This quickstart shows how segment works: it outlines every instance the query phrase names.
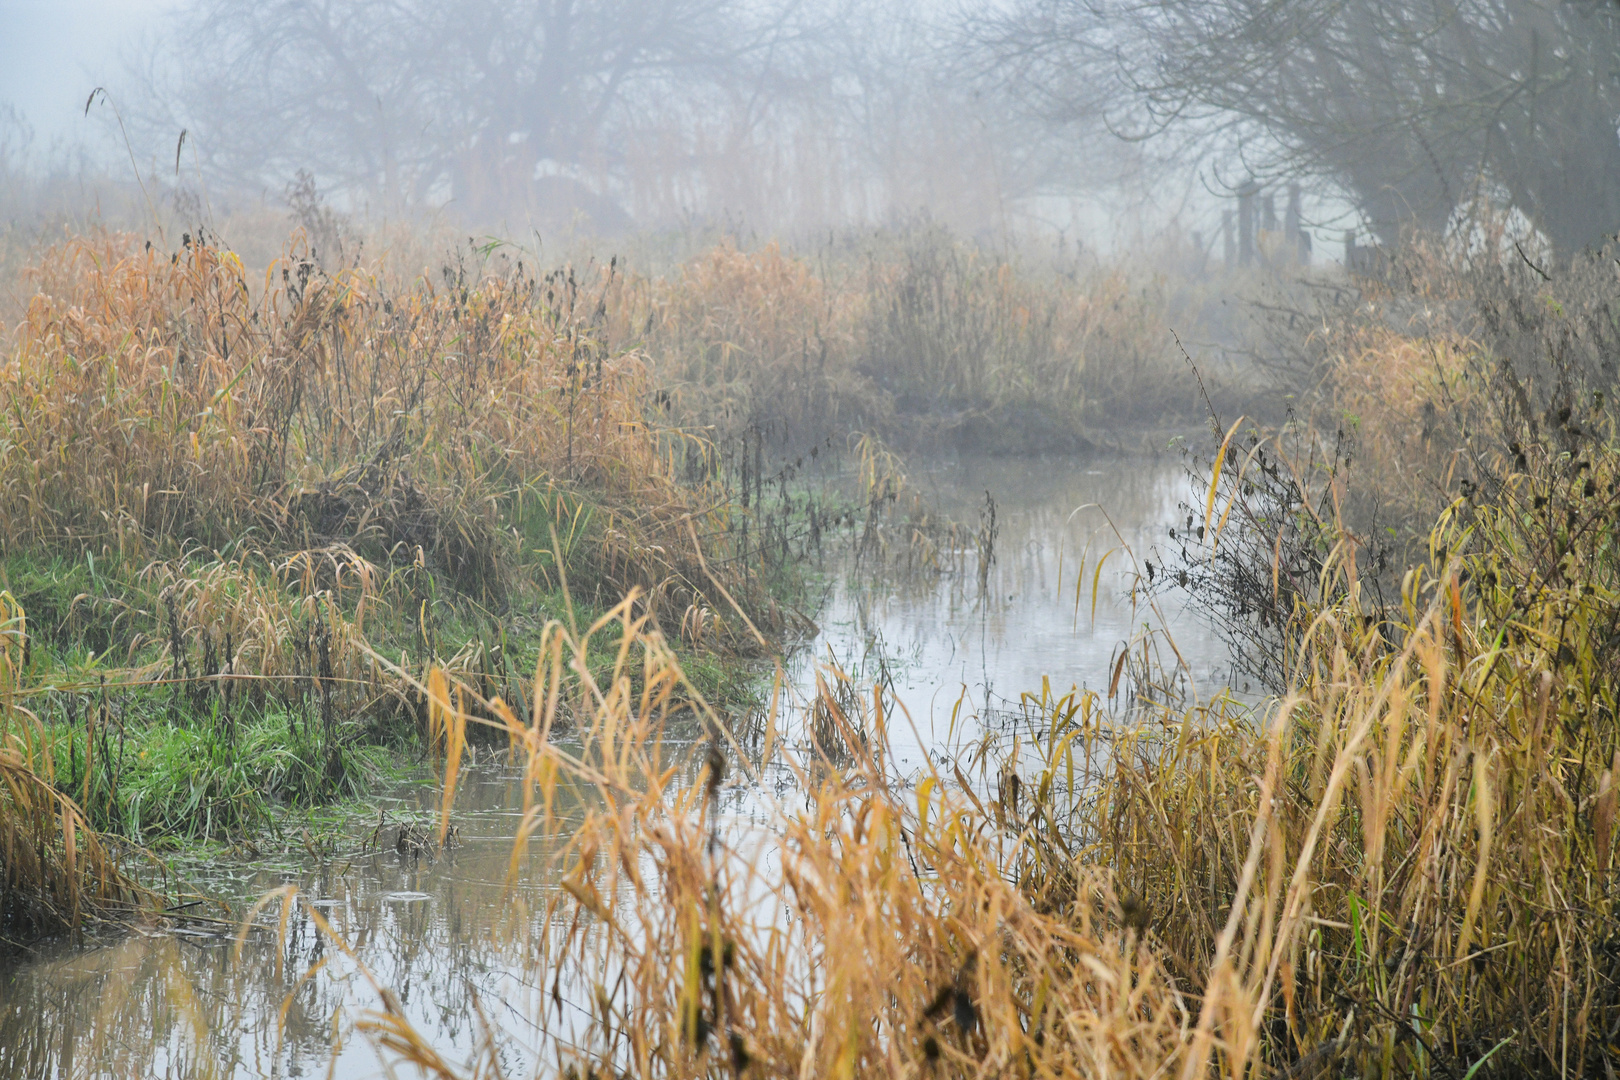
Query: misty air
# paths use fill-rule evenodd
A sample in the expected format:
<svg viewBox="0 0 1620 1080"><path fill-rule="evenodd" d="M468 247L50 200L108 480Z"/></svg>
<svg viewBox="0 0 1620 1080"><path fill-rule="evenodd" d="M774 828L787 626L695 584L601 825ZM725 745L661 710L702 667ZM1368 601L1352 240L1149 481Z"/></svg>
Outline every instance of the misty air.
<svg viewBox="0 0 1620 1080"><path fill-rule="evenodd" d="M16 0L0 7L0 1077L770 1078L1613 1078L1620 1050L1620 9L1606 0Z"/></svg>

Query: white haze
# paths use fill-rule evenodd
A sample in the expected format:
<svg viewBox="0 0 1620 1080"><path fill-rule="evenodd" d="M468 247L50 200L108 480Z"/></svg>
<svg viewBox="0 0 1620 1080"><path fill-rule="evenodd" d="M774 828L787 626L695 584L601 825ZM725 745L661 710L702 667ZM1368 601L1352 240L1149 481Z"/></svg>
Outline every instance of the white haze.
<svg viewBox="0 0 1620 1080"><path fill-rule="evenodd" d="M949 39L967 12L894 0L887 7L828 0L784 9L807 13L805 36L757 68L710 84L687 83L614 103L618 117L580 137L594 142L569 158L520 163L525 192L466 197L466 163L434 164L444 148L422 143L421 132L482 125L506 146L528 137L516 120L473 112L449 90L475 82L394 79L398 66L366 28L349 27L354 64L314 96L356 76L367 84L340 108L391 111L415 158L372 170L342 155L349 137L291 114L269 117L301 85L313 86L328 73L318 64L299 70L296 48L264 74L247 75L218 42L194 37L198 12L240 19L238 42L297 25L310 9L365 12L412 6L344 2L304 5L262 0L0 0L0 168L73 177L84 192L87 173L128 186L131 155L147 180L187 186L172 168L181 129L188 131L187 173L208 184L218 205L285 208L286 187L300 169L309 170L329 204L363 215L430 213L496 232L523 234L589 210L601 232L707 225L792 238L831 228L931 218L973 237L1044 234L1101 254L1139 246L1170 230L1184 238L1195 232L1217 260L1222 214L1234 205L1205 160L1173 160L1152 146L1118 140L1092 120L1045 123L965 81L973 76L951 63ZM1323 197L1308 202L1318 252L1336 251L1344 204L1319 185ZM502 8L490 0L424 6L447 14L449 26L468 13ZM554 203L537 207L533 178L544 175ZM94 87L107 87L111 99L85 114L86 98ZM455 65L420 50L406 56L421 67ZM420 95L416 101L389 102L389 86Z"/></svg>
<svg viewBox="0 0 1620 1080"><path fill-rule="evenodd" d="M124 56L160 27L163 14L174 6L174 0L0 0L0 109L12 107L31 128L38 148L65 153L88 151L99 159L110 152L103 130L84 115L87 96L98 86L116 86L124 76Z"/></svg>

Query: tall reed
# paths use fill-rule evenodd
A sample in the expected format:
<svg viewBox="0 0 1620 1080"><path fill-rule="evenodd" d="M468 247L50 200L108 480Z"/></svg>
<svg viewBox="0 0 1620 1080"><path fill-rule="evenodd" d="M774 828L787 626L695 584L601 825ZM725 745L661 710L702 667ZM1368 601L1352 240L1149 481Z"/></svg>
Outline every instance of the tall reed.
<svg viewBox="0 0 1620 1080"><path fill-rule="evenodd" d="M709 1075L718 1070L758 1075L856 1075L1001 1067L1068 1074L1098 1069L1141 1076L1181 1057L1192 1015L1187 1002L1135 929L1122 926L1106 875L1086 873L1084 895L1061 913L1043 909L1000 872L1017 841L994 830L979 799L933 776L911 789L885 767L887 725L906 722L879 695L852 713L829 682L821 700L829 730L841 733L843 770L824 757L792 765L807 798L770 806L769 826L757 831L727 816L737 783L753 784L762 760L774 760L784 732L770 724L762 734L764 758L752 755L705 706L696 720L710 733L696 744L664 738L678 722L671 705L695 694L657 630L628 598L611 613L625 646L611 676L566 689L565 668L577 668L601 622L580 634L553 625L531 712L519 716L502 702L491 702L527 780L511 874L525 863L529 838L567 827L567 840L550 859L561 882L534 934L511 942L551 990L537 1022L559 1072L569 1075ZM385 1006L357 1024L390 1057L410 1062L431 1075L461 1075L382 995ZM426 685L445 739L444 822L453 811L460 746L473 719L448 681L436 674ZM570 753L549 735L564 698L584 717L581 750ZM502 1039L493 1031L473 1069L497 1067Z"/></svg>
<svg viewBox="0 0 1620 1080"><path fill-rule="evenodd" d="M751 252L725 242L661 277L622 276L603 292L603 322L612 341L643 344L676 415L691 426L711 425L724 436L750 426L767 429L793 456L826 439L859 430L900 446L1022 452L1075 449L1096 433L1126 424L1174 426L1201 415L1197 385L1176 348L1166 320L1174 312L1184 333L1197 321L1183 283L1129 267L1023 258L987 250L936 226L918 226L837 239L818 250L787 251L775 243Z"/></svg>
<svg viewBox="0 0 1620 1080"><path fill-rule="evenodd" d="M737 541L731 495L704 470L682 471L714 450L704 439L661 428L644 355L610 347L567 274L542 275L483 251L451 256L431 274L397 266L386 257L327 272L297 235L260 280L213 237L185 235L173 252L123 233L80 234L45 252L29 278L34 290L0 367L0 585L37 612L26 706L44 727L64 729L52 743L94 824L132 834L232 835L267 821L269 800L349 793L371 765L355 747L426 720L426 702L405 677L437 663L490 696L525 679L544 614L637 590L646 611L673 634L700 621L704 630L687 644L716 652L764 652L785 618L768 593L760 564L782 567L787 529L778 521L766 561L760 514ZM93 768L80 746L110 710L124 735L178 769L167 779ZM285 760L256 759L265 791L243 773L245 745L277 750L262 722L273 715L285 730ZM216 762L210 781L185 776L189 756ZM209 749L175 749L195 734Z"/></svg>
<svg viewBox="0 0 1620 1080"><path fill-rule="evenodd" d="M677 665L629 600L614 612L633 648L613 678L584 688L591 717L582 754L564 754L546 735L549 698L526 717L500 713L529 781L523 837L544 827L564 786L601 799L555 861L564 883L547 908L546 933L520 947L589 1019L575 1024L544 1006L549 1052L578 1074L695 1075L725 1070L762 1075L1016 1072L1021 1075L1601 1075L1620 1016L1620 986L1611 973L1616 921L1612 892L1620 734L1614 720L1617 568L1608 545L1581 531L1553 564L1513 514L1459 501L1434 526L1431 557L1406 574L1400 607L1370 618L1351 588L1296 601L1286 694L1251 707L1225 697L1178 706L1151 699L1118 721L1091 690L1027 698L1028 730L902 780L889 763L887 733L908 718L880 689L866 696L824 673L809 756L779 755L787 728L769 725L760 757L733 743L715 717L697 745L664 743L666 693L682 681ZM361 1024L390 1051L441 1075L456 1075L394 1013ZM1604 454L1574 489L1594 521L1612 519L1620 459ZM804 799L780 802L754 785L768 762L791 771ZM558 629L549 670L559 671L582 644ZM761 826L727 814L737 798L764 804ZM467 723L443 690L435 692L446 725ZM1344 546L1332 572L1354 579L1355 550ZM1516 481L1527 496L1555 479L1535 472Z"/></svg>

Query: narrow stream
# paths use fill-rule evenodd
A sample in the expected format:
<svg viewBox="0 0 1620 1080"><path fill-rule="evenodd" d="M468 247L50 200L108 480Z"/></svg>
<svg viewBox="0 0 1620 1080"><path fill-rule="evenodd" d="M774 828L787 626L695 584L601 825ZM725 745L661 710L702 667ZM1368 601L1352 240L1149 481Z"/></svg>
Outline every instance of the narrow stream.
<svg viewBox="0 0 1620 1080"><path fill-rule="evenodd" d="M87 944L49 943L27 957L0 961L0 1078L107 1076L373 1077L387 1075L371 1044L361 1039L333 1040L347 1018L379 1002L361 967L396 993L407 1017L448 1061L465 1062L480 1037L481 1016L503 1030L510 1075L526 1075L538 1037L533 1021L552 995L501 944L506 932L533 932L548 889L542 858L552 837L537 836L514 868L513 847L522 800L518 777L497 762L471 766L455 803L461 843L433 858L399 848L400 822L427 820L438 794L427 782L403 786L374 799L375 816L354 821L338 850L211 866L194 875L195 886L242 906L274 889L294 884L353 951L336 951L305 910L294 909L284 931L248 934L238 956L234 924L198 918L176 932L144 932ZM1173 635L1191 691L1206 695L1228 681L1226 651L1172 592L1158 597L1163 623L1134 590L1141 567L1117 549L1094 578L1099 558L1124 544L1145 561L1189 491L1179 461L1108 458L978 459L914 474L911 480L957 521L977 522L989 496L995 507L996 557L981 582L976 561L955 574L876 583L854 573L836 576L818 618L820 633L789 662L788 683L800 696L813 691L818 666L832 659L859 682L884 678L913 724L890 724L895 767L909 772L975 738L1045 678L1060 695L1072 686L1106 687L1121 646L1147 624ZM746 818L759 805L737 790L727 812ZM258 920L274 922L282 908L273 903Z"/></svg>
<svg viewBox="0 0 1620 1080"><path fill-rule="evenodd" d="M831 661L862 682L885 678L915 724L891 727L898 766L921 766L924 754L973 739L996 714L1016 707L1023 693L1039 693L1045 679L1059 696L1075 686L1105 689L1123 646L1147 626L1173 637L1187 689L1206 695L1230 682L1227 648L1188 609L1186 595L1172 588L1156 597L1156 611L1142 591L1146 562L1160 562L1165 533L1190 492L1185 469L1175 457L1148 458L977 458L944 464L910 478L953 521L980 523L994 503L996 552L981 587L976 554L957 572L898 583L855 574L837 577L820 613L818 637L794 659L793 682L802 694L813 691L815 667ZM1176 666L1175 653L1165 649L1165 663Z"/></svg>

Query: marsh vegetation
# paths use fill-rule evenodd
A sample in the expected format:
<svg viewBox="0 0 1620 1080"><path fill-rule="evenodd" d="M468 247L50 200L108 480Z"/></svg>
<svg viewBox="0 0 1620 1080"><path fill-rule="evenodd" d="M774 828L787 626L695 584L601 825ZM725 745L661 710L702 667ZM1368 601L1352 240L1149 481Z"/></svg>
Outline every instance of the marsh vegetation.
<svg viewBox="0 0 1620 1080"><path fill-rule="evenodd" d="M82 101L117 138L118 170L41 165L15 112L0 119L0 1075L360 1075L626 1077L1610 1077L1620 1056L1620 725L1620 390L1615 168L1620 21L1603 9L1530 0L1445 5L1024 0L958 16L732 0L263 4L199 0L174 12L164 58Z"/></svg>
<svg viewBox="0 0 1620 1080"><path fill-rule="evenodd" d="M540 275L498 250L411 281L384 265L327 273L293 249L260 292L221 246L194 237L169 255L115 234L82 238L46 254L7 375L7 922L13 935L104 917L151 920L175 889L139 852L203 838L265 845L292 807L373 793L402 751L435 763L443 807L363 837L297 835L319 867L353 843L392 842L402 860L453 859L457 787L488 782L473 762L502 760L518 822L503 876L522 913L490 944L506 977L550 986L520 1034L475 1008L465 1065L670 1074L976 1070L994 1060L1037 1073L1343 1069L1443 1074L1600 1068L1620 1001L1609 975L1615 801L1613 530L1616 495L1604 253L1553 274L1513 261L1420 246L1376 276L1319 281L1262 324L1272 365L1251 370L1247 394L1293 394L1280 425L1211 413L1210 455L1188 454L1184 505L1153 497L1129 536L1099 517L1060 555L1007 577L996 502L952 511L877 437L834 439L840 415L923 450L966 434L922 418L1015 405L1057 355L1004 332L1005 295L1145 328L1094 299L1099 281L979 265L935 232L847 278L781 252L721 246L665 277L640 277L617 264ZM813 556L833 550L828 572L953 589L988 619L998 589L1032 587L1083 627L1102 594L1125 618L1097 671L956 701L946 737L897 690L893 649L782 668L773 658L812 629ZM332 914L352 885L325 879L321 896L288 884L254 908L276 942L295 924L371 990L347 1023L385 1058L461 1076ZM1209 615L1249 693L1216 692L1193 677L1171 602ZM900 332L930 335L917 372L854 393L856 358ZM930 278L952 314L908 323L918 246L959 261ZM1110 383L1088 356L1052 438L1092 436L1084 405ZM249 1069L210 1035L172 1059ZM906 413L905 381L961 393ZM111 1054L108 1067L148 1068L154 1059ZM1005 395L973 398L982 369Z"/></svg>

